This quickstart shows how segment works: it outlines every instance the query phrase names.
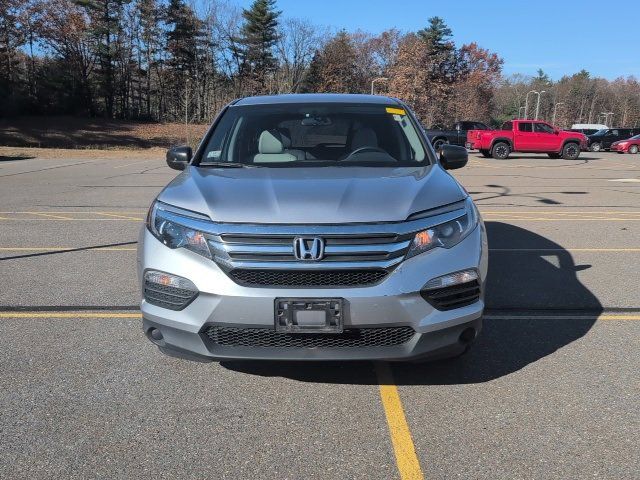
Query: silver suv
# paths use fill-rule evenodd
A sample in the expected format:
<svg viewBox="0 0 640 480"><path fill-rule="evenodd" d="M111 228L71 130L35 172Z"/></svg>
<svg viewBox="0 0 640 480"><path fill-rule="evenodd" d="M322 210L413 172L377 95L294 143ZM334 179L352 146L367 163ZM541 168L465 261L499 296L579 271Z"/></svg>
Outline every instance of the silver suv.
<svg viewBox="0 0 640 480"><path fill-rule="evenodd" d="M464 353L480 331L487 264L486 234L480 215L466 191L445 171L466 165L466 149L445 144L437 156L406 104L383 96L311 94L249 97L231 103L220 113L193 156L190 147L177 147L167 153L167 164L182 172L156 197L139 240L138 260L144 333L165 353L194 359L363 360L443 359Z"/></svg>

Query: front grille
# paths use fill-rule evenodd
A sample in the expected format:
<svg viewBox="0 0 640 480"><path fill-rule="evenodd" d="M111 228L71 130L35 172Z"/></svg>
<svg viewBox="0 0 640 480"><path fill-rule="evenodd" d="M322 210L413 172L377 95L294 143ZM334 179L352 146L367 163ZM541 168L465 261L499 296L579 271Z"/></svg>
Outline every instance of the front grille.
<svg viewBox="0 0 640 480"><path fill-rule="evenodd" d="M421 291L422 297L438 310L445 311L469 305L478 301L480 297L480 286L477 281L473 281L457 285L437 289Z"/></svg>
<svg viewBox="0 0 640 480"><path fill-rule="evenodd" d="M167 286L151 282L145 280L144 285L144 298L148 303L176 311L184 309L197 296L198 292L186 289L179 288L171 286Z"/></svg>
<svg viewBox="0 0 640 480"><path fill-rule="evenodd" d="M209 244L215 256L228 262L248 261L257 262L296 262L293 245L295 236L275 236L223 235L215 239L210 239ZM349 235L341 236L326 236L321 236L325 244L323 262L339 262L388 261L404 256L409 245L408 239L394 235L374 235L366 237Z"/></svg>
<svg viewBox="0 0 640 480"><path fill-rule="evenodd" d="M359 328L349 329L340 334L293 334L278 332L272 329L262 328L245 328L214 326L210 326L205 329L204 333L214 345L233 347L284 348L346 348L369 347L388 347L402 345L413 338L415 331L410 327Z"/></svg>
<svg viewBox="0 0 640 480"><path fill-rule="evenodd" d="M251 287L297 287L301 288L324 287L355 287L368 286L378 283L389 273L385 270L379 269L308 270L301 270L291 269L287 270L243 269L235 269L229 272L229 276L238 284Z"/></svg>

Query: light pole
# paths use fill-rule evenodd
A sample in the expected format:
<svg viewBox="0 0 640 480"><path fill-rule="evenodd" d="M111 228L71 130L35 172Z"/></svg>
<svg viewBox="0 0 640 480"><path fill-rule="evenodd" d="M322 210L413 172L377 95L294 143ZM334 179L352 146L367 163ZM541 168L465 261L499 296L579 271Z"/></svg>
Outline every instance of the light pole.
<svg viewBox="0 0 640 480"><path fill-rule="evenodd" d="M377 77L379 78L374 78L371 82L371 95L374 95L374 86L376 82L385 81L389 80L388 79L387 77Z"/></svg>
<svg viewBox="0 0 640 480"><path fill-rule="evenodd" d="M556 116L557 111L557 107L560 105L564 105L564 102L559 102L555 104L554 108L552 124L555 126Z"/></svg>
<svg viewBox="0 0 640 480"><path fill-rule="evenodd" d="M528 97L530 93L538 94L538 92L534 90L531 90L526 94L525 101L524 119L527 119L528 117Z"/></svg>
<svg viewBox="0 0 640 480"><path fill-rule="evenodd" d="M538 120L539 111L540 101L541 94L547 92L543 90L537 93L537 100L535 118L533 119Z"/></svg>

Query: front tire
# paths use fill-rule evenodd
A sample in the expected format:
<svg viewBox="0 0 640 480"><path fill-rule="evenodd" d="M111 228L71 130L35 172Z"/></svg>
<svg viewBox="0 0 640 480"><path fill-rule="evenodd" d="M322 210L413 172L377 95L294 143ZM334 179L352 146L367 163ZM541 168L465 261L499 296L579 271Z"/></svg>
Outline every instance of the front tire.
<svg viewBox="0 0 640 480"><path fill-rule="evenodd" d="M598 152L602 150L601 145L599 142L595 142L590 145L590 150L593 152Z"/></svg>
<svg viewBox="0 0 640 480"><path fill-rule="evenodd" d="M491 153L493 158L502 160L508 158L511 151L510 145L505 142L497 142L493 147Z"/></svg>
<svg viewBox="0 0 640 480"><path fill-rule="evenodd" d="M580 154L580 148L578 144L570 142L563 147L562 152L562 158L566 160L574 160L578 158Z"/></svg>
<svg viewBox="0 0 640 480"><path fill-rule="evenodd" d="M629 147L628 152L628 153L633 154L637 154L639 150L639 149L638 145L633 145Z"/></svg>

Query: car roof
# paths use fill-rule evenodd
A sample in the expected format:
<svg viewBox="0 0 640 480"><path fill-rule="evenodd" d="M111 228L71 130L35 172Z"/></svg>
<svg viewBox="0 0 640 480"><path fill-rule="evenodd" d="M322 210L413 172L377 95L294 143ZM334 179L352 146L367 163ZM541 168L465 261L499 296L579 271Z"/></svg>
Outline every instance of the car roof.
<svg viewBox="0 0 640 480"><path fill-rule="evenodd" d="M310 93L308 94L292 94L270 95L245 97L238 100L233 104L238 106L247 105L282 104L311 103L333 103L356 104L374 104L387 105L392 104L399 105L402 103L397 99L379 95L355 94Z"/></svg>

